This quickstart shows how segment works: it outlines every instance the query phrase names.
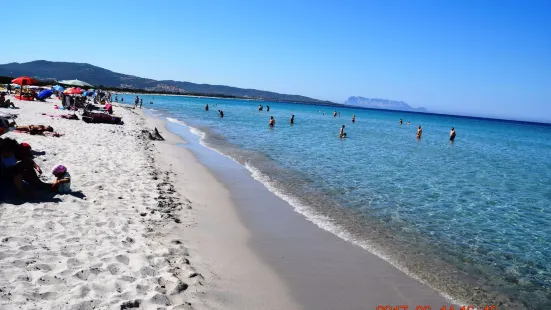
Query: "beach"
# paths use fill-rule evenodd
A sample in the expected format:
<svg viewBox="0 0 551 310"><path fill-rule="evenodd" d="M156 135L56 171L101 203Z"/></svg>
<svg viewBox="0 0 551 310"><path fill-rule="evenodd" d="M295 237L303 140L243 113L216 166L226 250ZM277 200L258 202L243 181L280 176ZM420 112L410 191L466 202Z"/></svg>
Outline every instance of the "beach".
<svg viewBox="0 0 551 310"><path fill-rule="evenodd" d="M228 209L229 201L224 202L223 189L184 149L179 148L176 162L171 159L170 133L163 133L168 141L151 142L143 131L158 124L148 122L143 114L121 107L115 107L115 115L123 117L124 125L88 124L79 120L67 120L57 116L73 112L53 109L58 100L49 99L46 103L17 101L12 98L19 109L0 109L4 113L17 114L17 125L43 124L52 126L62 136L58 137L11 132L2 137L29 143L34 151L45 154L36 156L35 161L44 171L45 180L51 182L50 171L58 164L65 165L72 176L72 193L27 201L3 201L0 208L0 265L0 309L120 309L129 308L152 309L226 309L230 303L244 309L300 308L288 299L282 284L268 276L245 283L232 283L232 279L224 279L220 282L258 293L249 301L241 302L224 287L212 288L214 274L208 272L208 264L219 261L238 273L244 273L247 268L255 267L255 277L262 274L266 267L246 259L252 255L238 254L239 263L230 257L222 257L211 260L189 254L198 245L185 242L189 232L197 229L193 208L211 207L214 203ZM230 227L227 232L245 237L245 230ZM208 188L208 192L194 192L193 187ZM177 183L174 170L183 174ZM196 270L195 265L202 265L202 270ZM175 166L186 167L183 171Z"/></svg>
<svg viewBox="0 0 551 310"><path fill-rule="evenodd" d="M456 305L499 305L499 309L522 309L515 301L509 301L499 293L485 294L474 281L471 288L456 281L449 264L433 265L432 275L423 272L427 268L416 260L420 254L440 263L435 254L418 247L416 253L403 251L398 261L388 251L321 224L338 225L339 221L327 222L327 218L314 218L308 209L300 209L295 200L278 192L277 183L264 181L266 175L231 157L205 146L205 134L152 109L132 109L130 105L116 104L114 114L122 117L124 125L94 124L57 117L72 112L53 109L58 100L48 99L46 103L14 101L19 109L0 109L1 113L16 113L18 125L51 125L60 137L11 132L2 136L29 143L38 154L35 159L44 172L43 180L52 182L51 170L57 165L64 164L72 176L72 193L25 201L3 201L0 207L0 265L0 308L7 309L369 309L403 306L414 309L418 306L430 306L433 310ZM165 141L152 141L148 134L157 128ZM380 226L373 222L371 236L375 237ZM279 172L272 170L274 178Z"/></svg>

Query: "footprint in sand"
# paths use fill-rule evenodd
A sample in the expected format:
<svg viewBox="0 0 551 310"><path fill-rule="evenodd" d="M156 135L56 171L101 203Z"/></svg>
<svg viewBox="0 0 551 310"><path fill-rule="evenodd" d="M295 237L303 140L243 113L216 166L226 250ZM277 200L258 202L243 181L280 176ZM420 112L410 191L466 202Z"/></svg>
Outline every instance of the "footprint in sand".
<svg viewBox="0 0 551 310"><path fill-rule="evenodd" d="M117 255L116 258L117 261L126 265L130 264L129 263L129 258L125 255L124 255L120 254L122 255Z"/></svg>
<svg viewBox="0 0 551 310"><path fill-rule="evenodd" d="M52 285L58 284L65 283L65 279L61 277L55 276L45 275L38 278L38 282L39 284Z"/></svg>

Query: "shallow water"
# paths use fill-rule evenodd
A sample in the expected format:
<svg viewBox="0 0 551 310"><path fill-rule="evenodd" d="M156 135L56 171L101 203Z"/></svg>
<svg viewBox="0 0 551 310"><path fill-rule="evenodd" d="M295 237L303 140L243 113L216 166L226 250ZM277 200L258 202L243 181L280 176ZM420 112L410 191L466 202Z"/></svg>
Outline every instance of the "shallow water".
<svg viewBox="0 0 551 310"><path fill-rule="evenodd" d="M546 257L551 257L551 187L548 183L551 179L551 126L479 119L339 107L340 117L332 117L333 107L269 102L271 112L257 111L257 101L207 99L161 96L144 96L144 102L154 101L153 112L168 117L174 122L180 120L194 127L206 145L218 150L250 168L254 177L262 181L318 225L378 254L412 275L443 291L462 300L500 305L505 308L551 309L551 264ZM453 126L457 132L456 143L448 142L449 129ZM423 125L423 137L419 142L414 138L418 124ZM338 139L339 127L346 124L347 139ZM270 115L277 119L275 128L267 127ZM289 125L290 114L295 114L295 125ZM224 110L224 118L218 118L217 109ZM203 109L206 103L211 107L209 113ZM356 124L351 122L352 114L356 114ZM397 124L401 117L404 125Z"/></svg>

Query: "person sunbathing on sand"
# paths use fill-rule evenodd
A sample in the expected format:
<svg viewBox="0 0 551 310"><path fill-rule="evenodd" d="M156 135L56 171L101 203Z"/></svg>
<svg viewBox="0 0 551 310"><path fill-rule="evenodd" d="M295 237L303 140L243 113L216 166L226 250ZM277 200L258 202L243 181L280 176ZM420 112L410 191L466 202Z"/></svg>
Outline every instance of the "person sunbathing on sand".
<svg viewBox="0 0 551 310"><path fill-rule="evenodd" d="M17 126L16 125L15 130L22 132L27 132L31 134L32 135L37 134L41 134L45 132L53 132L53 128L51 126L37 125L29 125L27 126Z"/></svg>

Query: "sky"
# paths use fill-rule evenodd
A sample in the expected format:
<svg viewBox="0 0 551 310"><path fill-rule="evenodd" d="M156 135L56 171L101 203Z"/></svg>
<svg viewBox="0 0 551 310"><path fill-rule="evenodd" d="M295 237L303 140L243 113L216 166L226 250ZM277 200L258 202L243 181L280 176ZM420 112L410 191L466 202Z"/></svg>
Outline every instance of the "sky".
<svg viewBox="0 0 551 310"><path fill-rule="evenodd" d="M435 112L531 120L551 120L551 1L467 0L337 1L289 0L267 1L263 0L215 1L208 0L60 1L50 4L37 1L7 1L1 5L3 25L0 63L40 60L85 62L117 72L155 79L167 79L259 89L306 96L342 103L351 95L404 101L415 107L423 107Z"/></svg>

